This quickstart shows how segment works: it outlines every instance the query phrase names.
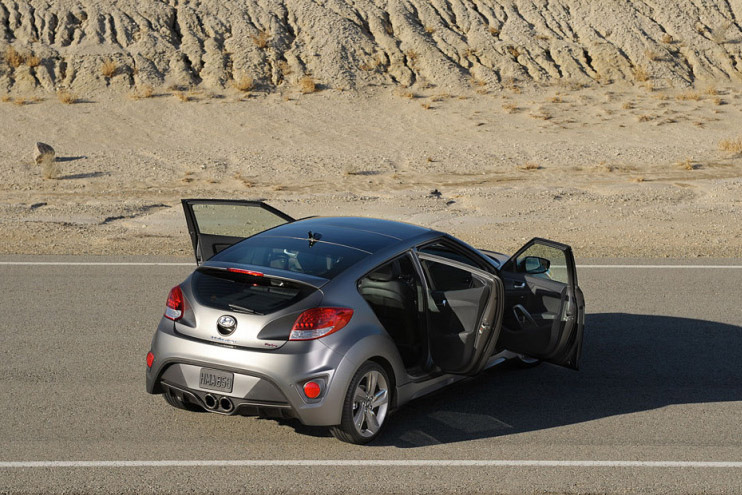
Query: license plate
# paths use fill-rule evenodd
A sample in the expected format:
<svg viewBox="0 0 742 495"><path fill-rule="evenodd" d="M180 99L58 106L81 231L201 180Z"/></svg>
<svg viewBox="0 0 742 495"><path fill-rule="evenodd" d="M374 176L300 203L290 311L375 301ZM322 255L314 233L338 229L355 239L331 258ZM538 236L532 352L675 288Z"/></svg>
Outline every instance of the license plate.
<svg viewBox="0 0 742 495"><path fill-rule="evenodd" d="M233 384L233 373L225 372L217 370L205 368L201 368L200 373L200 379L199 384L200 388L205 389L219 391L228 393L232 392Z"/></svg>

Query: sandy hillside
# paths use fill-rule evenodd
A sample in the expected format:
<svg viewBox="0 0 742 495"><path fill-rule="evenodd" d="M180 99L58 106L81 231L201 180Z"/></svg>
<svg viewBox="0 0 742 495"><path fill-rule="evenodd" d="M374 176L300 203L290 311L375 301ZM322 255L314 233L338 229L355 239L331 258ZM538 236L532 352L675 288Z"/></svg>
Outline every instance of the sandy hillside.
<svg viewBox="0 0 742 495"><path fill-rule="evenodd" d="M185 197L263 198L292 215L367 215L408 221L450 232L477 246L511 251L536 234L573 244L578 256L742 257L742 36L738 22L742 2L637 2L551 1L547 2L369 1L183 2L14 2L0 0L0 175L0 223L5 231L0 254L191 254L178 200ZM32 148L38 140L54 146L60 171L56 179L43 179L41 169L32 162Z"/></svg>
<svg viewBox="0 0 742 495"><path fill-rule="evenodd" d="M650 78L664 85L685 85L700 81L739 80L742 61L741 0L694 1L566 0L539 1L465 0L357 0L195 1L0 0L0 50L12 47L21 57L11 57L0 71L0 88L13 91L56 90L62 87L83 93L102 88L124 89L144 85L197 85L209 89L222 88L248 77L261 89L293 84L308 74L324 87L353 89L388 84L431 84L454 91L473 83L497 87L525 81L548 82L565 79L580 83L645 80ZM100 69L108 61L109 70Z"/></svg>

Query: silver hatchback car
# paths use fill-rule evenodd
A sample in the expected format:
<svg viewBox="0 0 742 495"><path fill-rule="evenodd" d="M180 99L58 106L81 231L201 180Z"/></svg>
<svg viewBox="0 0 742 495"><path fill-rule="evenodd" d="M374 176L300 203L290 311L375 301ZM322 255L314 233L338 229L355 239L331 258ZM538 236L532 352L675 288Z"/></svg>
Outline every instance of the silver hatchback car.
<svg viewBox="0 0 742 495"><path fill-rule="evenodd" d="M185 281L171 290L147 357L146 388L150 394L163 394L169 405L186 410L205 410L219 414L295 418L307 425L329 426L333 435L342 441L363 444L378 436L390 412L403 404L511 359L528 366L543 361L577 369L582 343L585 301L579 286L571 247L536 237L511 256L473 248L448 234L409 224L372 218L318 217L296 220L260 201L182 200L198 266Z"/></svg>

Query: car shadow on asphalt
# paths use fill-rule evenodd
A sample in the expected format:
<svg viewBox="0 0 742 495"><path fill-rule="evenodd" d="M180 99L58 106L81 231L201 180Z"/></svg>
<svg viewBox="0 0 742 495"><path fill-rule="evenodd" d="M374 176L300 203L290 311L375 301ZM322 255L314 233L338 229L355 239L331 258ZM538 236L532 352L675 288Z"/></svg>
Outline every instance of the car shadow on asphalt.
<svg viewBox="0 0 742 495"><path fill-rule="evenodd" d="M409 448L509 435L590 421L607 417L655 409L673 404L707 403L742 400L742 327L716 322L674 317L617 313L587 314L580 372L545 364L526 370L509 365L494 368L472 379L406 405L389 418L385 431L370 445Z"/></svg>

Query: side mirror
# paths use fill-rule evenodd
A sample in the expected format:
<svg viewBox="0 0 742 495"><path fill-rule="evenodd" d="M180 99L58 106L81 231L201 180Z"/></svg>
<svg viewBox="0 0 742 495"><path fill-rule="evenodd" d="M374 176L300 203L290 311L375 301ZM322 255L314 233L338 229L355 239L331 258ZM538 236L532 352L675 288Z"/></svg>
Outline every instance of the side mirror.
<svg viewBox="0 0 742 495"><path fill-rule="evenodd" d="M547 259L534 256L528 256L524 258L522 265L526 274L541 274L546 273L549 269L550 265L550 261Z"/></svg>

